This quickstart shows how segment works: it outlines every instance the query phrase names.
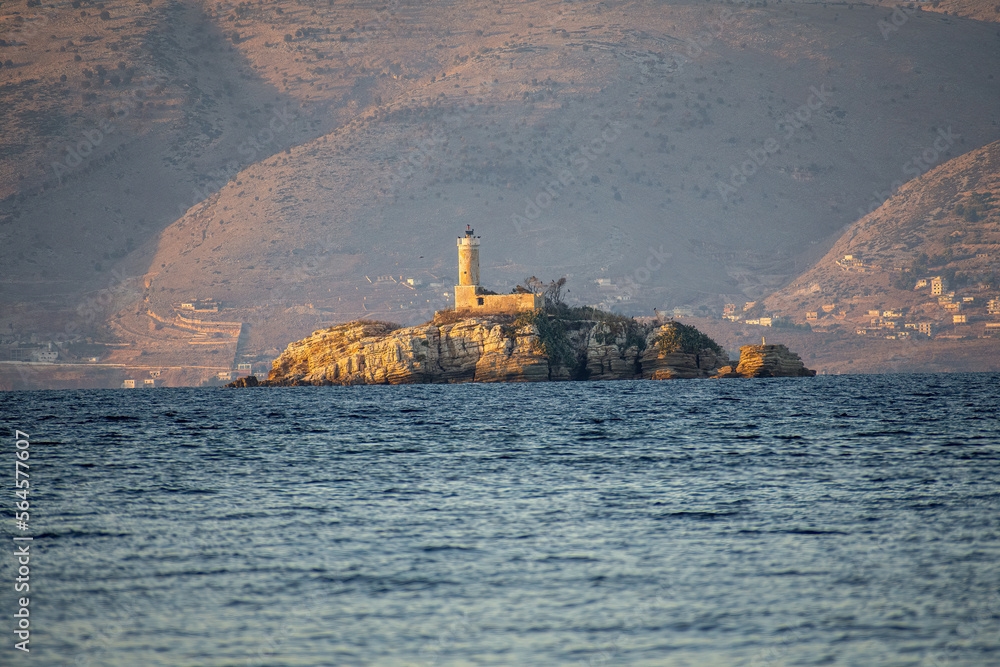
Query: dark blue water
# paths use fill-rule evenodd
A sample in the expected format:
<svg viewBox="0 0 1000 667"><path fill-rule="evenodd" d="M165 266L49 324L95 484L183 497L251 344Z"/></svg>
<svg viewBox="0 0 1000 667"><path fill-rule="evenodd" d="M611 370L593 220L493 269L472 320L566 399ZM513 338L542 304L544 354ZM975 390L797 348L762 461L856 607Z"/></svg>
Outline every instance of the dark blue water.
<svg viewBox="0 0 1000 667"><path fill-rule="evenodd" d="M9 393L0 395L0 415L7 433L18 427L31 435L31 655L13 651L13 521L5 508L0 573L4 664L149 666L328 665L1000 665L1000 378L994 374L807 378L803 379L225 390L163 390ZM14 437L4 434L2 486L7 509L12 503Z"/></svg>

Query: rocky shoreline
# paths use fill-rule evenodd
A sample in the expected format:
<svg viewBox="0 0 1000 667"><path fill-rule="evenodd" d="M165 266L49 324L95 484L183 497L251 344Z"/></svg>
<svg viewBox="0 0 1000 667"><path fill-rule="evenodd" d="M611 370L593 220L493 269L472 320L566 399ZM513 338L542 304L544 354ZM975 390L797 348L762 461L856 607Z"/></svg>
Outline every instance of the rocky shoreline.
<svg viewBox="0 0 1000 667"><path fill-rule="evenodd" d="M659 325L643 324L633 319L592 311L599 319L560 317L538 311L517 316L507 315L441 318L419 326L404 327L384 322L359 320L313 332L311 336L290 344L275 361L266 381L252 376L234 381L228 387L439 383L649 379L653 380L744 377L809 377L816 373L805 368L798 356L782 345L743 346L739 363L731 362L720 346L693 327L674 322Z"/></svg>

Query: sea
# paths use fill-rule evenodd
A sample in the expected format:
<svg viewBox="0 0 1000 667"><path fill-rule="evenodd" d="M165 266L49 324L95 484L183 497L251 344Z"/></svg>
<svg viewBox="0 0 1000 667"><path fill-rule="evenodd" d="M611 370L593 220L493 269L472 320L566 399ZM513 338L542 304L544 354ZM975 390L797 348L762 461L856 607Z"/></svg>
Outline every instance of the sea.
<svg viewBox="0 0 1000 667"><path fill-rule="evenodd" d="M169 389L11 392L0 395L3 506L0 564L0 665L152 667L522 665L776 666L781 665L1000 666L1000 375L938 374L769 379L231 389ZM23 530L14 521L16 457L27 450L30 516ZM15 593L16 549L28 544L30 593ZM28 598L30 653L15 648L22 596ZM16 430L29 437L17 450Z"/></svg>

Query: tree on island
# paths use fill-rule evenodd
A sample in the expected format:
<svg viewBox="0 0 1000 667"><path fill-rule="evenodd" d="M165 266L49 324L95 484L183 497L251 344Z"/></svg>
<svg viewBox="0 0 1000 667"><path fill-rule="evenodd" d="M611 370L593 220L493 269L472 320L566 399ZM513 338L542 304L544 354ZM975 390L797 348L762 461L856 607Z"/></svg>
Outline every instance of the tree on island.
<svg viewBox="0 0 1000 667"><path fill-rule="evenodd" d="M534 276L530 276L524 280L524 286L518 284L512 291L512 293L533 293L537 295L543 296L546 310L553 309L558 309L563 303L563 288L568 280L565 276L547 283Z"/></svg>

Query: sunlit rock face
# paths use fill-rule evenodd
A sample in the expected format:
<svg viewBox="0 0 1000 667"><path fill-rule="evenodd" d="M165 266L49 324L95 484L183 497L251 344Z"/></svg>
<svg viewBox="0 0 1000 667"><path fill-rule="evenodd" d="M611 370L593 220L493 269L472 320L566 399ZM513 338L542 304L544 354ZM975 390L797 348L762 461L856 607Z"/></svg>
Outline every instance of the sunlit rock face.
<svg viewBox="0 0 1000 667"><path fill-rule="evenodd" d="M735 370L736 375L743 377L808 377L816 375L816 371L806 368L798 355L792 352L784 345L765 345L748 345L740 348L740 361Z"/></svg>
<svg viewBox="0 0 1000 667"><path fill-rule="evenodd" d="M273 386L485 382L520 382L568 380L677 379L710 377L730 361L721 353L708 348L695 353L667 350L660 342L663 333L672 325L617 327L599 321L547 319L542 332L537 320L530 317L492 316L407 327L377 321L356 321L314 332L311 336L293 343L276 359L266 383Z"/></svg>

